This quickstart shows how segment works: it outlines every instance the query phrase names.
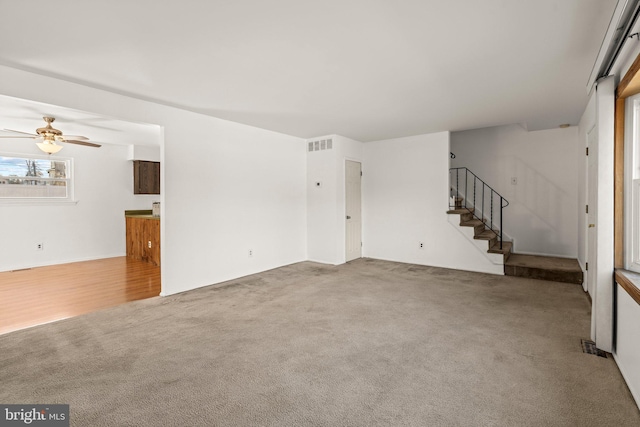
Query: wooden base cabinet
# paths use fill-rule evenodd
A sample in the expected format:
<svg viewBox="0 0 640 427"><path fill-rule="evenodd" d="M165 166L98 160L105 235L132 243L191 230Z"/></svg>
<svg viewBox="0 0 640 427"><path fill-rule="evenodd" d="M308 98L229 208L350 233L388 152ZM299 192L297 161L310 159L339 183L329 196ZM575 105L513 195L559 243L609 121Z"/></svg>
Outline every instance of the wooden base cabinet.
<svg viewBox="0 0 640 427"><path fill-rule="evenodd" d="M126 217L126 251L127 257L147 262L157 266L160 266L160 220L158 219L139 217Z"/></svg>

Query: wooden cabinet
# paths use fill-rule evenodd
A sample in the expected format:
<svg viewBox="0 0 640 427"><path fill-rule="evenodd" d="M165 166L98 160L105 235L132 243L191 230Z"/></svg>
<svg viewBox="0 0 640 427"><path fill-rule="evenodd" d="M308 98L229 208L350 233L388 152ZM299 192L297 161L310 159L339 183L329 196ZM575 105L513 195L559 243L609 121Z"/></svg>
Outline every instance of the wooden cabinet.
<svg viewBox="0 0 640 427"><path fill-rule="evenodd" d="M127 257L147 262L157 266L160 266L160 220L156 218L140 217L131 217L129 215L126 219L126 251Z"/></svg>
<svg viewBox="0 0 640 427"><path fill-rule="evenodd" d="M151 161L133 160L134 186L134 194L160 194L160 163Z"/></svg>

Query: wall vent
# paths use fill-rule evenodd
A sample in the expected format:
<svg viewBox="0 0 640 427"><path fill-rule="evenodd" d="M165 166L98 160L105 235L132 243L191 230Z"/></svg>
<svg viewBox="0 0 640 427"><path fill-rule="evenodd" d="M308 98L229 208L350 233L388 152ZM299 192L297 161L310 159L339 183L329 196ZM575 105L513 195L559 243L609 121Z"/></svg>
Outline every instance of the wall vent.
<svg viewBox="0 0 640 427"><path fill-rule="evenodd" d="M308 141L308 152L318 151L331 150L333 147L333 143L332 139L321 139L323 140Z"/></svg>

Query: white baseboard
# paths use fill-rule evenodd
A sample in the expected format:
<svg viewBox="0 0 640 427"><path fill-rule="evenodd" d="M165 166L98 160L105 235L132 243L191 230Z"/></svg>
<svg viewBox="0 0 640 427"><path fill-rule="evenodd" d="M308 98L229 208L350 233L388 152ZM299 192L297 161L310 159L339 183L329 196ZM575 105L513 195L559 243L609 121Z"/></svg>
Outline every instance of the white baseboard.
<svg viewBox="0 0 640 427"><path fill-rule="evenodd" d="M119 257L126 256L126 253L119 253L115 254L111 254L95 257L86 257L66 259L46 261L48 262L28 264L16 265L8 267L2 267L2 271L1 269L0 272L20 270L41 267L64 264L77 262L90 261L109 258Z"/></svg>
<svg viewBox="0 0 640 427"><path fill-rule="evenodd" d="M381 257L372 256L368 258L376 260L395 262L399 263L408 264L420 265L430 267L442 268L446 269L482 273L496 275L500 276L504 276L504 270L502 265L494 265L489 269L484 269L480 268L476 269L465 268L455 265L455 266L436 263L432 263L426 264L424 262L416 261L404 260Z"/></svg>
<svg viewBox="0 0 640 427"><path fill-rule="evenodd" d="M308 258L306 261L318 263L322 264L335 266L336 265L341 265L334 262L324 260L314 259Z"/></svg>

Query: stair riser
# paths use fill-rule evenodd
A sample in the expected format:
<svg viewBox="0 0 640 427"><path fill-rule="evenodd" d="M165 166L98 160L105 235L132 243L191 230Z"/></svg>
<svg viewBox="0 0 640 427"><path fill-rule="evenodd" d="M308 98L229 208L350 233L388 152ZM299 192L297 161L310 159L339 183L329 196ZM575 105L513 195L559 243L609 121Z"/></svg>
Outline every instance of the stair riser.
<svg viewBox="0 0 640 427"><path fill-rule="evenodd" d="M583 284L583 273L549 270L536 268L505 265L504 269L505 275L510 276L529 278L550 281L578 284Z"/></svg>

